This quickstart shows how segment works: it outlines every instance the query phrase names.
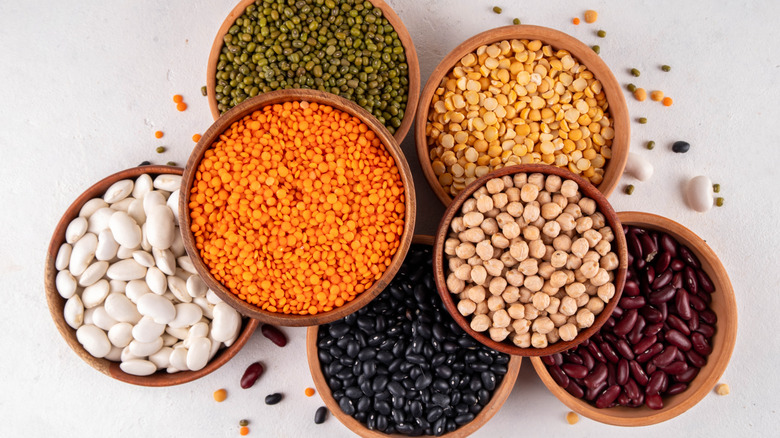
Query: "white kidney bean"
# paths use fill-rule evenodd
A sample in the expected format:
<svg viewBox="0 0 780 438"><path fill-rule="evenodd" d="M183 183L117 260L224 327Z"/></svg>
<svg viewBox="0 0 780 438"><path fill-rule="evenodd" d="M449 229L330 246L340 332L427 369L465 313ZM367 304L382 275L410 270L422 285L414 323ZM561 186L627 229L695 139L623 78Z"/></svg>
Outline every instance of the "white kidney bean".
<svg viewBox="0 0 780 438"><path fill-rule="evenodd" d="M625 167L625 173L635 178L640 181L647 181L652 175L654 170L652 164L638 154L629 152Z"/></svg>
<svg viewBox="0 0 780 438"><path fill-rule="evenodd" d="M129 281L144 278L148 269L131 258L127 259L118 261L110 266L106 272L106 276L111 279Z"/></svg>
<svg viewBox="0 0 780 438"><path fill-rule="evenodd" d="M192 340L189 347L186 359L187 368L193 371L201 370L207 364L211 347L211 342L208 338L200 337Z"/></svg>
<svg viewBox="0 0 780 438"><path fill-rule="evenodd" d="M160 269L164 274L169 275L175 275L176 265L176 258L170 250L166 249L160 249L153 246L152 253L154 259L156 267Z"/></svg>
<svg viewBox="0 0 780 438"><path fill-rule="evenodd" d="M60 270L55 278L55 286L58 292L64 299L68 299L74 296L76 292L77 288L77 281L73 275L69 271L65 270Z"/></svg>
<svg viewBox="0 0 780 438"><path fill-rule="evenodd" d="M79 240L87 231L88 226L88 222L86 218L82 217L77 217L70 222L66 229L65 234L65 238L67 243L72 244Z"/></svg>
<svg viewBox="0 0 780 438"><path fill-rule="evenodd" d="M139 298L136 304L140 314L151 317L159 324L167 324L175 318L175 307L170 301L160 295L152 294L145 294Z"/></svg>
<svg viewBox="0 0 780 438"><path fill-rule="evenodd" d="M85 287L90 286L95 283L102 278L105 274L109 266L108 262L104 261L98 261L89 265L89 267L83 272L79 278L78 283L80 286Z"/></svg>
<svg viewBox="0 0 780 438"><path fill-rule="evenodd" d="M157 337L148 342L142 342L138 339L134 339L128 346L130 353L139 358L147 357L150 355L155 353L160 350L163 346L163 341L161 337Z"/></svg>
<svg viewBox="0 0 780 438"><path fill-rule="evenodd" d="M147 219L145 224L146 228L148 242L154 248L162 250L168 249L173 242L175 230L174 217L170 208L166 205L156 205L151 207L147 214Z"/></svg>
<svg viewBox="0 0 780 438"><path fill-rule="evenodd" d="M86 324L79 327L76 331L77 339L89 354L97 358L103 358L111 351L111 345L105 332L94 325Z"/></svg>
<svg viewBox="0 0 780 438"><path fill-rule="evenodd" d="M132 217L123 211L117 211L110 217L109 224L109 228L116 242L123 246L130 248L135 248L140 245L142 237L141 229Z"/></svg>
<svg viewBox="0 0 780 438"><path fill-rule="evenodd" d="M92 316L93 324L105 331L109 330L118 322L108 314L103 306L100 306L95 308Z"/></svg>
<svg viewBox="0 0 780 438"><path fill-rule="evenodd" d="M63 311L65 321L72 329L77 329L84 323L84 307L80 298L78 295L72 295L66 302Z"/></svg>
<svg viewBox="0 0 780 438"><path fill-rule="evenodd" d="M87 287L82 291L81 298L85 308L90 309L101 304L110 292L110 286L108 280L102 279L97 282Z"/></svg>
<svg viewBox="0 0 780 438"><path fill-rule="evenodd" d="M125 373L134 375L139 376L147 376L152 374L158 370L157 366L152 362L147 360L137 359L130 360L124 361L120 364L120 369Z"/></svg>
<svg viewBox="0 0 780 438"><path fill-rule="evenodd" d="M108 207L108 203L106 203L103 199L99 198L93 198L86 202L82 207L79 212L79 216L89 219L96 211L102 208Z"/></svg>
<svg viewBox="0 0 780 438"><path fill-rule="evenodd" d="M686 186L686 197L688 205L697 212L705 212L711 209L713 205L713 185L709 177L703 175L699 175L691 179Z"/></svg>
<svg viewBox="0 0 780 438"><path fill-rule="evenodd" d="M111 327L108 331L108 337L111 343L116 347L120 348L124 348L129 345L133 338L132 332L133 328L133 325L127 322L120 322Z"/></svg>
<svg viewBox="0 0 780 438"><path fill-rule="evenodd" d="M174 347L170 357L170 362L171 366L179 370L188 370L187 363L187 349L182 346L178 347Z"/></svg>
<svg viewBox="0 0 780 438"><path fill-rule="evenodd" d="M140 342L147 343L153 341L164 333L166 325L163 323L157 323L151 316L144 316L133 328L132 333L134 339Z"/></svg>
<svg viewBox="0 0 780 438"><path fill-rule="evenodd" d="M69 264L69 271L75 276L80 276L86 269L94 258L97 245L97 236L92 233L85 233L78 241L73 244Z"/></svg>
<svg viewBox="0 0 780 438"><path fill-rule="evenodd" d="M128 196L132 193L133 189L133 180L120 180L110 186L106 191L102 199L109 204L111 204L120 201Z"/></svg>
<svg viewBox="0 0 780 438"><path fill-rule="evenodd" d="M181 181L182 177L180 175L170 174L161 174L154 178L153 185L155 189L167 191L172 192L179 189L181 185Z"/></svg>

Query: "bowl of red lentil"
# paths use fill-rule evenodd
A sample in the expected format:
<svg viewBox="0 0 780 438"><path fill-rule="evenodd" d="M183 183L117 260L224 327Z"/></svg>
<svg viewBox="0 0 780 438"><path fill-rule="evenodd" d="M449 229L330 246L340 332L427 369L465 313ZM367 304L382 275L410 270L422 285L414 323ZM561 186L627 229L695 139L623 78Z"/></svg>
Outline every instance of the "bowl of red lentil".
<svg viewBox="0 0 780 438"><path fill-rule="evenodd" d="M180 205L185 246L199 274L217 295L244 315L269 323L286 326L310 326L337 320L359 309L384 289L399 268L411 243L415 221L416 205L411 171L397 142L385 128L357 104L334 95L314 90L293 89L266 93L245 101L223 115L206 131L189 158L183 178Z"/></svg>
<svg viewBox="0 0 780 438"><path fill-rule="evenodd" d="M629 148L630 122L626 103L617 81L607 65L592 49L573 37L556 30L538 26L516 25L492 29L469 38L450 52L434 70L423 89L416 115L415 139L419 160L427 181L438 198L447 206L468 185L481 176L506 166L524 164L549 164L566 169L585 178L607 197L615 189L624 170Z"/></svg>

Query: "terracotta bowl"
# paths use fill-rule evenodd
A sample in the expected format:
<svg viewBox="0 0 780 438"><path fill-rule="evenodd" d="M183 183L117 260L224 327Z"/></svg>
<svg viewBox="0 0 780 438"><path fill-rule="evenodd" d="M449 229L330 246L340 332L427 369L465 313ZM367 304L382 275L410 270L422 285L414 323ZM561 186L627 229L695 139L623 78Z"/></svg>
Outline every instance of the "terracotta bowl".
<svg viewBox="0 0 780 438"><path fill-rule="evenodd" d="M568 50L573 57L588 68L601 83L607 98L615 132L612 148L612 157L606 164L604 177L597 189L608 197L616 187L624 170L629 151L630 129L630 120L624 96L619 84L607 65L591 48L568 34L549 28L530 25L514 25L492 29L469 38L450 52L435 69L426 83L421 95L415 121L415 141L420 164L430 187L446 207L454 200L440 185L432 167L426 133L426 126L432 98L442 79L464 55L475 51L480 46L506 40L539 40L543 43L551 45L555 49Z"/></svg>
<svg viewBox="0 0 780 438"><path fill-rule="evenodd" d="M735 345L737 330L737 310L734 292L726 270L711 248L699 237L681 224L660 216L639 212L619 212L618 216L622 223L666 232L691 250L698 258L704 270L710 277L715 287L710 308L718 317L716 331L712 340L712 351L706 364L684 392L664 398L664 407L660 410L653 410L644 406L637 408L618 407L599 409L585 401L572 396L554 381L540 358L532 358L533 365L537 373L549 390L570 409L593 420L608 424L622 426L646 426L666 421L683 413L699 402L711 391L726 369Z"/></svg>
<svg viewBox="0 0 780 438"><path fill-rule="evenodd" d="M177 385L195 380L216 370L238 353L258 326L258 322L254 320L244 319L240 335L230 347L224 348L200 371L186 371L170 374L160 371L149 376L137 376L125 373L120 368L118 362L92 357L77 340L75 331L65 321L63 311L66 300L61 297L56 288L55 279L58 272L55 266L55 260L60 247L65 241L65 231L70 222L77 217L83 205L90 199L102 196L108 187L119 180L136 178L142 174L149 174L153 176L161 174L182 174L183 170L176 167L151 165L136 167L118 172L101 180L82 193L68 208L55 228L46 256L45 269L45 286L46 298L52 318L61 335L78 356L95 369L118 380L136 385L157 387Z"/></svg>
<svg viewBox="0 0 780 438"><path fill-rule="evenodd" d="M411 243L415 223L416 207L416 198L410 169L399 145L394 138L377 120L357 104L335 95L314 90L292 89L265 93L241 103L216 120L204 134L191 154L185 169L182 184L180 202L180 217L182 221L183 239L185 247L193 262L198 273L210 288L215 291L220 298L245 316L271 324L285 326L310 326L322 324L339 319L361 308L382 291L394 276L404 259ZM368 126L382 142L397 166L404 186L405 204L404 230L400 238L400 245L390 264L382 276L368 289L349 302L328 312L311 315L299 315L270 312L240 299L210 273L195 245L195 241L191 228L189 209L190 194L199 164L205 153L226 129L233 123L265 106L287 101L307 101L328 105L356 117Z"/></svg>
<svg viewBox="0 0 780 438"><path fill-rule="evenodd" d="M461 327L479 342L491 348L508 354L524 356L547 356L576 346L597 332L610 316L621 296L627 272L627 248L620 221L609 203L601 192L583 178L567 170L543 164L511 166L494 171L478 179L459 194L448 207L439 225L434 246L434 273L438 291L449 313ZM547 175L558 175L564 180L569 179L576 182L583 196L593 199L597 205L597 210L605 216L606 222L614 231L615 239L612 243L612 252L617 254L619 262L614 281L616 291L614 296L605 306L603 310L596 318L592 326L579 332L572 341L561 340L544 348L519 348L509 341L497 342L491 339L487 332L481 333L470 328L470 320L460 314L453 296L447 288L446 279L444 244L449 233L452 220L460 211L462 204L490 179L519 173L541 173Z"/></svg>
<svg viewBox="0 0 780 438"><path fill-rule="evenodd" d="M383 15L394 28L405 50L406 62L408 66L409 85L407 105L401 125L397 129L394 136L398 143L402 142L412 125L417 107L420 89L420 74L418 56L410 34L400 18L390 6L384 0L369 0L373 5L382 11ZM241 16L249 5L253 4L255 0L241 0L227 16L216 34L209 56L207 68L207 96L211 112L215 121L221 116L216 98L216 73L224 37L237 18Z"/></svg>
<svg viewBox="0 0 780 438"><path fill-rule="evenodd" d="M319 327L314 326L307 329L306 340L307 357L310 371L317 390L330 412L343 424L354 433L365 438L385 438L390 437L405 438L407 435L397 434L388 434L375 430L370 430L364 424L342 411L333 396L322 371L318 354L317 339ZM450 438L460 438L468 436L474 433L485 424L499 411L511 392L517 378L522 361L522 357L511 357L506 374L500 384L496 388L490 401L472 421L461 426L457 430L440 436ZM431 236L415 235L412 243L416 244L433 245L435 239Z"/></svg>

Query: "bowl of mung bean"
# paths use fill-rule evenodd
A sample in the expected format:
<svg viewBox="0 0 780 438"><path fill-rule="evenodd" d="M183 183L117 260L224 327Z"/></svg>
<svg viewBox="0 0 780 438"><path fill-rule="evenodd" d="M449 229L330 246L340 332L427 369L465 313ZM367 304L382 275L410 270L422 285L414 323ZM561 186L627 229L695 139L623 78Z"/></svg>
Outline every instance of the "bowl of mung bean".
<svg viewBox="0 0 780 438"><path fill-rule="evenodd" d="M215 121L192 152L184 172L180 204L185 246L198 272L217 295L243 315L276 325L291 326L316 325L339 319L361 308L382 290L398 270L409 247L415 223L416 201L411 173L399 145L382 124L355 103L335 95L314 90L299 89L270 92L245 101Z"/></svg>
<svg viewBox="0 0 780 438"><path fill-rule="evenodd" d="M127 264L137 259L151 266L157 265L145 238L136 246L118 245L113 238L121 221L108 219L114 214L136 218L143 224L146 217L138 214L145 193L152 189L153 179L166 176L179 177L184 169L169 166L149 165L123 170L100 180L85 191L68 207L55 229L47 252L45 264L45 289L47 303L55 325L70 348L85 362L100 372L120 381L142 386L161 387L186 383L207 375L223 365L238 353L258 326L258 321L239 317L239 331L225 344L210 337L207 344L215 350L200 351L210 359L195 366L194 355L190 362L193 370L187 369L186 355L176 354L179 368L171 365L171 353L182 346L192 324L199 323L208 335L212 321L214 304L204 297L174 296L167 286L153 294L144 275L148 271L145 265L132 281L127 275ZM141 304L147 294L159 301L170 301L169 309L181 314L173 329L164 324L157 328L170 331L152 335L155 341L139 340L150 325L139 322L154 305ZM177 261L169 265L171 277L187 278L194 275L181 267L189 268L181 241L179 237L165 252ZM191 314L189 323L182 322L185 313ZM159 253L159 267L166 257ZM194 337L182 351L187 352Z"/></svg>
<svg viewBox="0 0 780 438"><path fill-rule="evenodd" d="M415 139L419 160L427 181L439 199L446 205L469 184L490 171L517 164L547 164L566 169L585 178L607 196L615 189L624 170L629 148L630 126L626 103L617 81L605 63L591 48L563 32L539 26L518 25L497 28L479 34L463 42L445 57L430 76L422 92L416 116Z"/></svg>
<svg viewBox="0 0 780 438"><path fill-rule="evenodd" d="M629 277L622 298L611 319L589 341L589 345L551 356L531 359L535 370L549 390L572 410L599 422L621 426L644 426L663 422L686 412L713 390L727 366L735 345L737 329L737 309L734 292L726 271L713 250L699 237L683 225L663 217L643 212L619 212L619 216L627 237L630 257Z"/></svg>
<svg viewBox="0 0 780 438"><path fill-rule="evenodd" d="M274 90L296 88L314 89L339 95L357 103L375 117L401 142L413 124L420 87L419 63L413 41L402 21L389 5L382 0L302 0L291 2L276 0L241 0L226 18L216 35L208 61L207 74L207 95L214 120L244 100Z"/></svg>
<svg viewBox="0 0 780 438"><path fill-rule="evenodd" d="M620 298L626 278L627 260L626 239L622 234L620 221L605 197L585 179L564 169L541 164L511 166L494 171L478 179L458 195L446 210L438 228L434 250L434 270L438 293L455 321L480 343L509 354L527 356L544 356L563 351L586 341L607 321Z"/></svg>

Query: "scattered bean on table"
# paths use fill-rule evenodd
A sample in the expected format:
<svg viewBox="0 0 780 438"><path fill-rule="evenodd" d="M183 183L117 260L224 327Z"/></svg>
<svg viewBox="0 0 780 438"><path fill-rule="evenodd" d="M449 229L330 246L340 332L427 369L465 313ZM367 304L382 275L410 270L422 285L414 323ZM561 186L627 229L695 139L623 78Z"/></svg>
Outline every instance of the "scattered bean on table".
<svg viewBox="0 0 780 438"><path fill-rule="evenodd" d="M699 175L691 179L686 186L686 200L690 207L699 212L705 212L711 209L713 202L713 186L710 178L704 175Z"/></svg>
<svg viewBox="0 0 780 438"><path fill-rule="evenodd" d="M635 88L633 92L634 97L639 101L643 101L647 98L647 93L645 89L641 88Z"/></svg>
<svg viewBox="0 0 780 438"><path fill-rule="evenodd" d="M715 198L715 205L719 207L722 207L724 204L724 198L722 197L719 197Z"/></svg>
<svg viewBox="0 0 780 438"><path fill-rule="evenodd" d="M272 393L274 394L270 394L265 397L265 403L268 405L274 405L278 403L282 400L283 396L281 393Z"/></svg>
<svg viewBox="0 0 780 438"><path fill-rule="evenodd" d="M492 8L493 12L497 14L501 14L503 11L501 7L496 6Z"/></svg>
<svg viewBox="0 0 780 438"><path fill-rule="evenodd" d="M253 386L259 377L261 377L264 371L263 365L259 362L256 362L249 365L246 369L240 380L240 385L242 389L247 389Z"/></svg>
<svg viewBox="0 0 780 438"><path fill-rule="evenodd" d="M669 72L671 69L672 68L668 65L662 65L661 69L665 72Z"/></svg>
<svg viewBox="0 0 780 438"><path fill-rule="evenodd" d="M566 414L566 419L568 423L568 424L573 425L579 422L579 417L577 413L571 411Z"/></svg>
<svg viewBox="0 0 780 438"><path fill-rule="evenodd" d="M248 426L249 422L248 420L244 419L243 419L239 421L239 426Z"/></svg>
<svg viewBox="0 0 780 438"><path fill-rule="evenodd" d="M598 15L597 11L593 10L586 10L584 14L584 18L586 23L593 23L597 21L598 17Z"/></svg>
<svg viewBox="0 0 780 438"><path fill-rule="evenodd" d="M662 102L664 106L670 106L673 104L673 100L672 98L667 96L663 98Z"/></svg>
<svg viewBox="0 0 780 438"><path fill-rule="evenodd" d="M712 185L714 194L715 193L719 193L720 191L720 184L716 184L718 183Z"/></svg>
<svg viewBox="0 0 780 438"><path fill-rule="evenodd" d="M249 434L249 428L245 426L241 426L243 427L240 427L239 432L240 435L244 436Z"/></svg>
<svg viewBox="0 0 780 438"><path fill-rule="evenodd" d="M270 340L276 345L280 347L286 346L287 342L287 338L281 330L276 327L272 325L267 324L263 324L261 328L261 332L266 338Z"/></svg>
<svg viewBox="0 0 780 438"><path fill-rule="evenodd" d="M163 137L163 135L164 135L162 131L156 131L154 134L157 139L158 137L158 139Z"/></svg>
<svg viewBox="0 0 780 438"><path fill-rule="evenodd" d="M213 397L215 401L219 402L223 402L227 397L227 391L224 389L218 389L213 393Z"/></svg>
<svg viewBox="0 0 780 438"><path fill-rule="evenodd" d="M634 93L637 89L636 85L632 83L630 83L627 85L627 89L631 92Z"/></svg>
<svg viewBox="0 0 780 438"><path fill-rule="evenodd" d="M575 25L579 25L580 23L580 19L576 17L572 19L572 23Z"/></svg>
<svg viewBox="0 0 780 438"><path fill-rule="evenodd" d="M677 141L673 143L672 148L673 152L678 153L685 153L689 151L691 145L687 142L683 141Z"/></svg>
<svg viewBox="0 0 780 438"><path fill-rule="evenodd" d="M642 124L646 124L648 120L646 117L641 117L637 119L638 123Z"/></svg>
<svg viewBox="0 0 780 438"><path fill-rule="evenodd" d="M606 31L602 30L600 30L597 32L597 36L601 38L605 38L606 36Z"/></svg>
<svg viewBox="0 0 780 438"><path fill-rule="evenodd" d="M315 394L315 390L312 388L309 387L305 389L305 394L307 397L311 397Z"/></svg>
<svg viewBox="0 0 780 438"><path fill-rule="evenodd" d="M160 146L155 149L157 153L164 153L166 150L167 149L163 146Z"/></svg>
<svg viewBox="0 0 780 438"><path fill-rule="evenodd" d="M628 195L632 195L634 191L635 188L634 185L627 185L625 191L626 194Z"/></svg>
<svg viewBox="0 0 780 438"><path fill-rule="evenodd" d="M654 149L655 145L655 142L653 141L649 141L646 143L646 147L649 151L650 150Z"/></svg>
<svg viewBox="0 0 780 438"><path fill-rule="evenodd" d="M599 45L595 45L591 47L593 51L597 54L600 54L600 47Z"/></svg>
<svg viewBox="0 0 780 438"><path fill-rule="evenodd" d="M192 141L196 143L200 141L201 137L202 137L201 134L200 134L197 133L192 136Z"/></svg>
<svg viewBox="0 0 780 438"><path fill-rule="evenodd" d="M634 68L633 67L630 71L631 74L636 77L639 77L641 73L640 72L638 69Z"/></svg>
<svg viewBox="0 0 780 438"><path fill-rule="evenodd" d="M721 395L721 396L728 395L730 392L729 384L721 383L717 385L716 384L715 390L716 394Z"/></svg>
<svg viewBox="0 0 780 438"><path fill-rule="evenodd" d="M521 24L521 20L518 18L514 18L513 20L513 24L515 25L519 25Z"/></svg>
<svg viewBox="0 0 780 438"><path fill-rule="evenodd" d="M652 101L654 101L659 102L663 100L664 96L664 92L659 90L655 90L650 93L650 97Z"/></svg>
<svg viewBox="0 0 780 438"><path fill-rule="evenodd" d="M206 87L205 85L201 87L201 93L203 96L207 96L207 85Z"/></svg>
<svg viewBox="0 0 780 438"><path fill-rule="evenodd" d="M328 407L322 406L316 410L314 420L315 424L321 424L325 422L328 417L329 412L327 408Z"/></svg>

